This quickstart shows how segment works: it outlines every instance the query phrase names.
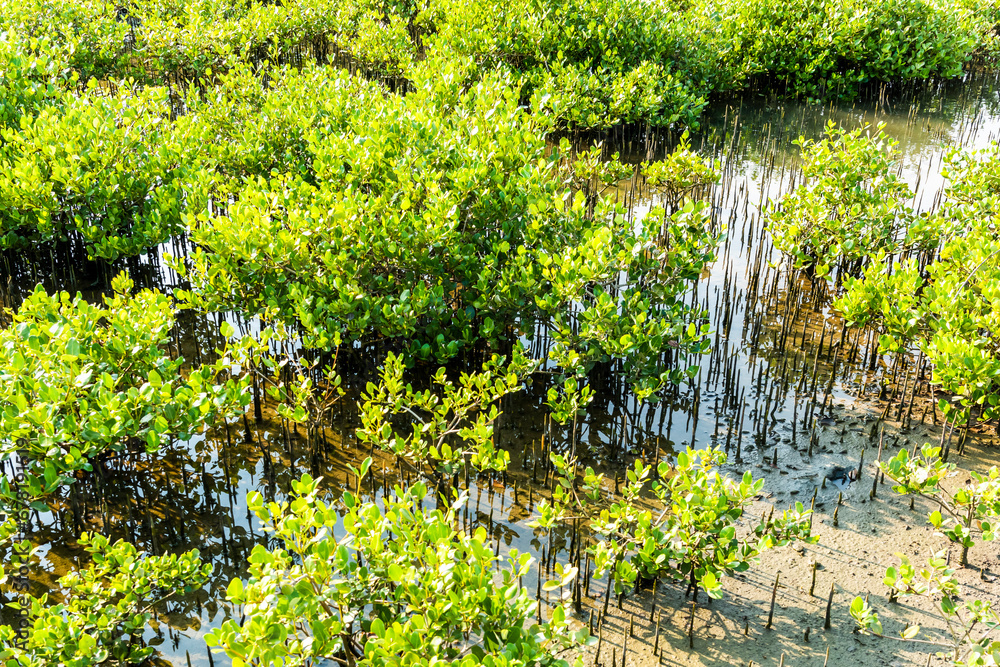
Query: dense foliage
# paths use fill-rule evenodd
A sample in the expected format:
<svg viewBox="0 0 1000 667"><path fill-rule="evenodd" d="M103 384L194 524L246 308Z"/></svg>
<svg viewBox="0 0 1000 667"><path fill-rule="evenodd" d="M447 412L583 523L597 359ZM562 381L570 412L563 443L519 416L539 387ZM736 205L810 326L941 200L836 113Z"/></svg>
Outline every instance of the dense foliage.
<svg viewBox="0 0 1000 667"><path fill-rule="evenodd" d="M270 550L258 544L250 557L250 580L234 579L228 590L229 601L246 606L244 620L230 619L207 637L210 646L218 647L237 665L308 665L329 658L359 666L393 664L432 665L447 661L466 667L482 664L516 666L569 664L556 656L561 650L587 640L587 630L569 631L566 600L543 626L529 623L537 605L518 581L531 566L532 558L513 549L499 579L494 573L496 558L482 526L472 534L456 529L457 513L467 500L464 496L444 511L426 506L427 489L421 481L384 498L380 506L345 491L338 503L329 504L320 499L320 480L306 476L293 483L294 493L289 502L265 504L258 492L247 497L250 508L284 547Z"/></svg>
<svg viewBox="0 0 1000 667"><path fill-rule="evenodd" d="M738 87L757 74L789 79L799 92L849 94L866 81L957 75L976 49L991 49L998 11L990 3L902 0L872 6L817 0L798 2L651 2L635 0L525 0L469 4L443 0L396 2L309 0L295 3L137 0L126 7L95 0L31 0L10 6L0 19L0 172L0 249L24 249L37 242L81 242L91 256L112 260L138 254L186 231L198 216L218 214L216 207L257 177L273 178L273 170L322 179L327 174L311 169L305 135L327 116L319 95L281 95L276 91L329 86L312 72L297 80L275 66L327 65L330 59L392 85L369 87L356 103L378 114L390 90L423 89L428 80L446 80L463 89L482 83L492 96L499 79L509 95L536 113L534 134L561 129L605 128L621 122L641 121L655 125L695 125L709 93ZM255 82L286 81L266 95ZM498 185L477 177L476 186Z"/></svg>
<svg viewBox="0 0 1000 667"><path fill-rule="evenodd" d="M207 310L233 309L251 315L266 311L301 328L306 346L329 350L337 339L367 342L394 338L405 344L412 359L449 359L477 342L505 342L516 330L532 336L538 324L549 328L553 342L549 356L558 363L575 367L621 359L628 378L647 396L684 376L666 361L666 350L701 352L708 346L699 314L678 298L713 258L717 236L711 232L705 205L691 203L670 216L658 209L639 227L598 195L604 182L615 183L623 172L616 163L602 164L596 151L573 156L567 142L550 152L544 138L546 126L520 106L516 93L497 78L466 90L460 78L443 71L415 83L417 89L404 97L382 97L375 86L320 69L294 74L264 95L319 110L291 133L300 135L297 171L248 182L231 205L189 221L197 251L177 266L192 287L182 295L191 304Z"/></svg>
<svg viewBox="0 0 1000 667"><path fill-rule="evenodd" d="M157 653L156 649L145 645L141 638L152 616L152 610L170 599L201 587L208 578L213 566L202 562L197 550L176 554L153 556L142 554L131 544L121 541L111 544L106 537L84 533L78 540L86 549L93 561L84 568L72 571L59 579L57 590L37 596L26 595L30 621L25 642L18 641L13 624L0 625L0 658L5 664L23 667L48 667L52 665L71 665L75 667L139 665ZM3 582L9 582L10 573L4 571Z"/></svg>
<svg viewBox="0 0 1000 667"><path fill-rule="evenodd" d="M183 83L231 69L239 64L325 62L330 56L373 77L411 81L423 62L469 58L476 63L468 75L480 80L498 66L509 70L523 85L524 99L570 128L608 127L619 122L695 123L710 93L743 85L750 77L762 75L785 81L794 92L815 96L855 94L861 83L956 75L975 53L993 53L998 13L995 3L964 0L896 0L876 5L828 0L752 1L526 0L463 3L452 0L426 0L405 2L305 0L292 3L223 0L185 1L134 0L125 7L97 0L30 0L12 5L0 20L0 32L60 45L55 51L40 45L61 71L72 70L79 79L116 83L126 78L146 84Z"/></svg>
<svg viewBox="0 0 1000 667"><path fill-rule="evenodd" d="M745 75L763 74L785 83L792 91L819 98L835 95L850 97L856 93L860 85L873 82L957 76L974 51L982 45L992 27L977 9L967 9L954 3L923 0L892 0L876 3L859 0L761 0L718 4L725 17L719 24L725 38L733 44L728 53L729 62Z"/></svg>
<svg viewBox="0 0 1000 667"><path fill-rule="evenodd" d="M131 296L132 282L124 273L114 280L115 293L101 307L65 293L49 295L40 287L21 305L8 328L0 329L0 447L5 458L20 454L27 462L25 485L31 497L43 496L72 481L78 472L92 470L96 460L129 449L156 452L165 438L187 439L217 419L240 413L249 402L246 382L227 377L231 360L226 358L194 369L183 369L184 359L172 356L166 347L171 343L175 318L173 302L160 292L145 290ZM3 494L11 497L10 480L2 479Z"/></svg>
<svg viewBox="0 0 1000 667"><path fill-rule="evenodd" d="M135 255L182 232L179 213L183 196L179 184L183 166L177 155L163 147L170 128L165 119L164 90L152 89L134 95L67 97L62 104L42 106L35 115L22 115L18 126L0 129L0 249L25 249L41 241L66 241L77 234L93 256L111 259Z"/></svg>
<svg viewBox="0 0 1000 667"><path fill-rule="evenodd" d="M535 110L547 113L568 128L592 128L642 120L658 125L676 123L691 124L698 118L711 89L724 84L724 72L713 66L718 58L707 41L708 22L674 2L634 0L523 0L470 4L453 0L435 0L418 17L429 33L423 40L423 47L431 57L456 54L473 56L482 73L499 64L509 67L525 84Z"/></svg>
<svg viewBox="0 0 1000 667"><path fill-rule="evenodd" d="M28 0L5 4L0 21L0 251L40 257L82 248L89 257L115 262L182 238L196 250L171 260L184 282L183 307L245 315L260 336L221 350L218 361L191 368L172 346L177 303L119 277L103 306L37 288L0 331L0 455L27 459L27 496L41 498L126 450L155 452L165 439L185 438L248 407L250 376L284 422L305 424L309 447L341 391L334 363L339 347L378 343L403 353L386 358L380 384L366 387L358 440L405 459L434 481L440 492L463 467L503 472L510 456L492 442L499 402L541 366L555 377L545 402L559 424L574 423L593 394L588 372L611 367L642 403L698 373L689 361L709 349L707 318L686 296L714 256L720 233L708 203L695 200L720 174L685 143L663 161L631 168L558 136L633 122L659 126L695 125L709 95L765 76L807 96L854 95L865 83L958 75L975 54L996 50L997 5L966 0L894 0L878 5L828 0L759 1L559 0L374 2L235 0ZM559 651L587 640L567 628L565 597L545 625L529 625L535 606L519 583L531 559L514 551L500 581L486 531L462 532L454 524L466 498L430 512L423 481L367 504L349 491L330 505L320 499L319 481L306 476L286 503L248 502L275 540L253 549L249 581L233 580L228 599L245 611L208 636L236 664L309 664L327 658L360 664L560 665ZM847 291L838 306L854 322L879 328L884 350L921 345L945 389L989 410L1000 396L997 338L996 148L983 156L952 156L953 183L940 215L917 216L903 206L910 193L894 177L891 141L830 129L824 141L805 143L808 182L771 219L774 244L820 275L844 278ZM718 598L724 576L744 570L766 549L811 537L811 514L800 505L744 531L738 527L762 481L721 475L726 456L715 450L683 452L648 486L663 507L655 514L640 503L652 469L637 461L621 499L610 498L591 468L578 478L575 453L551 456L559 475L551 500L540 502L536 526L549 531L578 511L600 538L590 552L619 593L642 577L679 579ZM34 599L28 648L16 648L9 625L0 629L0 658L31 665L138 663L152 652L137 641L163 591L197 589L208 574L197 553L144 558L130 545L94 537L89 568L61 579L65 600ZM449 362L484 348L494 355L479 374L435 374L431 391L404 383L406 365ZM641 174L665 201L638 223L610 195L622 177ZM992 472L970 498L946 501L963 511L996 497ZM525 360L518 342L546 334L542 359ZM927 474L915 488L904 460L894 470L908 489L931 495ZM546 591L571 585L577 570L559 565ZM947 527L953 540L967 544L973 516ZM359 486L372 461L353 471ZM18 497L5 477L3 494Z"/></svg>

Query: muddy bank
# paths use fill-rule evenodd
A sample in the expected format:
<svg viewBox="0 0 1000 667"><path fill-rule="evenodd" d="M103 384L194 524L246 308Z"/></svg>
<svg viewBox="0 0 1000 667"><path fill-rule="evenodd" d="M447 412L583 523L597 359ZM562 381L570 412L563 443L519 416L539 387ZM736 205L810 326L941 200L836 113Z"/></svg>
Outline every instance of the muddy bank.
<svg viewBox="0 0 1000 667"><path fill-rule="evenodd" d="M652 591L646 589L626 598L621 611L610 604L600 657L591 646L583 664L636 666L671 665L716 667L726 665L817 665L881 667L951 663L933 655L939 648L857 634L848 608L855 596L866 596L880 616L886 635L898 636L907 624L920 624L924 639L944 638L947 630L930 600L922 597L901 598L890 604L883 580L886 567L899 564L896 552L909 556L916 566L936 551L947 550L962 589L968 597L1000 604L1000 553L995 543L980 542L970 550L968 567L958 567L959 551L944 536L935 534L925 517L936 506L918 497L910 510L910 498L893 492L889 483L880 482L871 498L877 450L867 434L848 427L846 435L833 427L821 435L813 461L804 458L772 468L769 463L755 464L750 469L766 480L763 495L750 511L756 517L800 499L807 504L816 489L814 532L821 537L816 545L793 545L763 553L757 566L724 581L725 598L711 602L702 594L695 609L691 649L691 599L685 596L685 584L660 585L656 597L656 615L651 622ZM983 470L998 461L997 437L982 432L971 439L964 456L953 458L959 469L951 483L965 482L968 470ZM815 489L821 480L811 473L797 476L795 468L858 465L863 449L866 457L858 481ZM925 423L900 432L899 424L886 424L886 438L900 438L901 447L938 441L941 428ZM871 404L838 409L837 423L849 425L876 424L883 406ZM766 628L776 576L778 582L771 628ZM829 630L824 628L831 586L833 590ZM728 465L729 472L740 475L744 466ZM625 637L633 623L634 636ZM884 457L899 450L887 448Z"/></svg>

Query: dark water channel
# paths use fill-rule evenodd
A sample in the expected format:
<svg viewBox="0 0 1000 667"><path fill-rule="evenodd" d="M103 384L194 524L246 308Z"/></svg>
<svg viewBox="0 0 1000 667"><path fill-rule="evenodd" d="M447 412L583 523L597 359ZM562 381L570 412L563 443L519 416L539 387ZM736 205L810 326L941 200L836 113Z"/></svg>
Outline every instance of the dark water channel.
<svg viewBox="0 0 1000 667"><path fill-rule="evenodd" d="M753 93L714 103L692 145L722 162L724 177L711 194L716 224L729 228L717 260L687 298L708 311L714 351L688 363L701 365L698 375L659 405L640 405L631 396L613 388L598 392L578 427L583 462L612 477L636 458L664 458L685 447L726 447L734 469L762 464L776 456L794 472L781 500L807 499L823 469L841 462L844 454L827 440L810 452L810 439L819 428L863 433L866 426L849 418L851 407L877 394L890 371L885 359L872 357L872 339L851 331L830 311L828 290L786 270L761 227L761 207L798 184L796 137L818 138L829 119L852 129L865 122L885 121L887 133L899 140L904 178L916 189L915 206L927 211L938 199L943 182L939 173L943 154L952 147L983 147L1000 135L1000 86L995 76L976 75L964 81L892 91L852 105L807 105ZM246 494L253 489L281 500L291 480L308 470L323 475L332 491L351 483L347 465L358 465L370 452L358 446L352 431L360 424L349 401L370 377L362 373L344 382L354 389L326 435L327 445L320 461L308 459L302 437L285 433L266 411L263 426L238 421L186 443L173 443L153 460L123 460L104 472L104 481L79 484L81 513L73 513L67 503L33 517L31 539L43 547L41 562L33 575L38 591L49 586L84 554L74 541L79 530L99 530L151 552L197 548L215 568L205 590L168 604L157 629L146 636L173 665L225 665L227 658L209 655L202 637L235 612L223 602L229 580L243 575L250 550L269 539L247 509ZM505 400L496 441L511 452L512 465L506 476L473 477L464 524L486 526L503 554L515 547L541 558L550 548L565 563L568 532L556 532L551 541L527 526L541 492L531 489L543 430L545 386L537 381L526 392ZM186 357L197 347L212 349L218 321L184 319ZM364 493L380 497L384 488L408 477L391 458L376 455L375 474ZM616 146L627 159L640 159L663 148L626 137ZM654 195L622 185L637 217L657 203ZM169 290L171 279L147 256L134 269L146 268L147 282ZM33 271L22 267L6 286L8 297L31 287ZM554 451L569 449L570 429L555 426L545 438ZM591 597L602 593L605 581L592 584ZM524 584L534 590L537 581L529 576Z"/></svg>

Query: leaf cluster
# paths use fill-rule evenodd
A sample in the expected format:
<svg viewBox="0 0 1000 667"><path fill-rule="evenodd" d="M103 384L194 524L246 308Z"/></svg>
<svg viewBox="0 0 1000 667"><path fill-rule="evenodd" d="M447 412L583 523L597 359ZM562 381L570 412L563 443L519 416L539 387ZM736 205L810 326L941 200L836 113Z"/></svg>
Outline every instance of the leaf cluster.
<svg viewBox="0 0 1000 667"><path fill-rule="evenodd" d="M172 300L155 290L143 290L132 296L132 281L123 273L114 280L115 293L100 306L65 293L48 295L40 285L12 316L12 325L0 331L0 446L5 457L19 455L27 459L26 488L31 497L43 496L74 480L78 471L91 471L97 459L133 448L148 452L156 452L165 438L187 439L219 418L239 414L249 401L246 380L229 377L230 358L224 353L217 362L183 370L184 359L172 357L167 348L172 339L175 316ZM2 480L3 495L13 497L7 477ZM238 345L228 353L238 357Z"/></svg>
<svg viewBox="0 0 1000 667"><path fill-rule="evenodd" d="M295 492L289 502L265 504L259 493L248 495L249 506L284 547L270 550L258 544L250 556L250 580L232 580L227 598L247 611L241 623L232 618L207 636L208 643L231 658L235 665L310 664L323 657L350 666L389 664L404 659L408 665L433 665L445 660L467 667L481 664L519 666L568 664L557 653L586 640L586 630L569 631L565 603L555 608L544 626L529 623L535 604L518 581L531 565L531 556L512 551L498 578L493 571L497 560L482 526L471 534L456 529L457 513L468 498L463 497L446 510L425 508L427 488L421 481L384 498L384 507L360 501L347 491L336 506L320 500L319 481L306 476L292 484ZM568 584L576 571L566 573Z"/></svg>
<svg viewBox="0 0 1000 667"><path fill-rule="evenodd" d="M180 554L153 556L141 554L133 545L121 540L111 544L105 536L83 533L78 540L86 549L93 561L85 568L72 571L58 580L59 590L36 597L28 595L30 625L25 642L18 641L12 624L0 625L0 661L27 667L40 667L56 664L84 667L102 665L136 665L155 655L156 649L141 642L153 609L175 595L188 593L203 587L212 570L211 564L202 562L197 549ZM8 581L10 573L4 572L0 583ZM61 601L49 601L57 594L61 594ZM8 604L19 609L22 601Z"/></svg>
<svg viewBox="0 0 1000 667"><path fill-rule="evenodd" d="M658 466L659 480L649 480L651 467L638 461L628 472L621 499L596 510L590 525L601 538L593 548L597 577L610 570L619 593L640 577L647 580L663 577L689 581L694 590L704 589L712 599L722 597L722 577L747 570L761 552L799 540L814 542L819 538L811 535L811 512L798 503L778 518L766 517L746 535L737 535L737 525L744 520L747 507L760 492L764 480L754 480L748 471L739 481L731 480L716 469L726 461L726 455L719 450L691 450L678 454L675 466L662 461ZM557 512L560 501L584 510L599 498L600 479L589 468L585 477L586 494L569 496L567 483L565 496L555 497ZM662 510L645 509L640 501L647 484L655 497L664 505ZM545 507L538 510L546 517Z"/></svg>

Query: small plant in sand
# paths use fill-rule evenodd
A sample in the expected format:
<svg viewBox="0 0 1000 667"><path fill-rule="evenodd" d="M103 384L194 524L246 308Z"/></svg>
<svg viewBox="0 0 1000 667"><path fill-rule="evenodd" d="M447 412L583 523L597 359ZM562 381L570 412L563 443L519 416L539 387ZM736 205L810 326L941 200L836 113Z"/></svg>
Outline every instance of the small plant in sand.
<svg viewBox="0 0 1000 667"><path fill-rule="evenodd" d="M900 494L917 495L933 500L939 508L928 515L928 521L952 541L962 547L960 563L964 566L968 564L968 550L974 544L973 535L978 533L985 542L995 540L997 536L997 522L1000 518L1000 468L993 466L985 474L974 471L969 472L970 478L965 485L950 491L941 484L947 478L957 475L956 466L952 463L944 463L940 457L941 448L926 443L921 450L922 456L912 456L904 449L891 459L877 464L880 470L895 483L893 490Z"/></svg>
<svg viewBox="0 0 1000 667"><path fill-rule="evenodd" d="M919 625L907 626L898 637L885 635L878 615L863 597L856 597L851 604L850 612L862 634L941 647L946 650L936 653L939 657L951 659L952 664L969 667L994 667L1000 664L1000 641L994 634L1000 626L1000 615L988 601L958 599L964 596L943 551L928 559L926 568L915 568L906 556L899 554L900 566L887 568L884 582L896 596L923 596L935 601L939 618L944 624L947 634L942 638L918 639L922 629Z"/></svg>

